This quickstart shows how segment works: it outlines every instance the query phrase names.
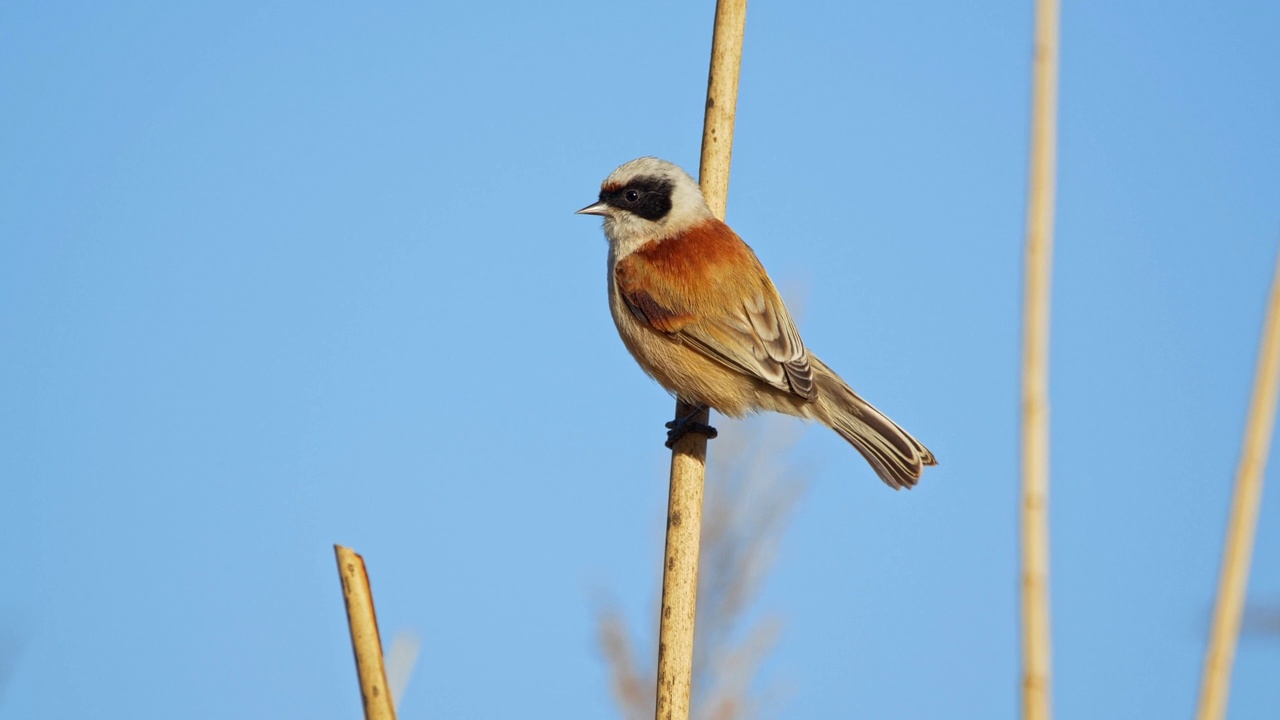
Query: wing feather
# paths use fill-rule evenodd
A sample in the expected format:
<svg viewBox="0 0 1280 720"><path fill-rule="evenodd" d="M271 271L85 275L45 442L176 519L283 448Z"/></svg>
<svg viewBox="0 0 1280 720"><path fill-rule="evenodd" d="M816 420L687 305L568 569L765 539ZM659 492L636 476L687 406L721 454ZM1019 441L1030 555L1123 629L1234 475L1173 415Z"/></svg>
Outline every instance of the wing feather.
<svg viewBox="0 0 1280 720"><path fill-rule="evenodd" d="M817 392L808 353L785 306L754 253L723 224L718 235L709 238L705 232L692 239L687 235L654 243L655 249L635 251L615 264L615 287L635 317L725 366L808 400L816 400ZM743 261L755 266L758 272L727 274L724 269L741 268ZM691 283L678 281L692 272L701 279L695 290ZM681 243L698 243L698 248L681 247Z"/></svg>

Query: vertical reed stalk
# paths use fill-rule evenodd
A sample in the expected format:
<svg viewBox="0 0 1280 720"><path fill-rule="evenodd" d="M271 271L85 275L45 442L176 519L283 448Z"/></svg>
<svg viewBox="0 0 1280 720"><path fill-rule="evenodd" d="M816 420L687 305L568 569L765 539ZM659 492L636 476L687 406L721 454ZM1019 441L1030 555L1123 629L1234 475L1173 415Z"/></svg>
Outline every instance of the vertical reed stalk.
<svg viewBox="0 0 1280 720"><path fill-rule="evenodd" d="M1280 257L1278 257L1264 325L1241 455L1239 461L1219 580L1217 601L1202 673L1202 681L1197 720L1219 720L1226 717L1232 667L1242 616L1255 533L1263 489L1264 473L1273 432L1280 372Z"/></svg>
<svg viewBox="0 0 1280 720"><path fill-rule="evenodd" d="M384 668L382 650L368 575L362 557L349 548L335 545L335 552L342 585L365 716L366 720L395 720L396 715Z"/></svg>
<svg viewBox="0 0 1280 720"><path fill-rule="evenodd" d="M1022 496L1021 505L1022 645L1023 667L1022 708L1024 720L1048 720L1051 716L1051 640L1049 602L1049 541L1048 518L1049 423L1048 374L1054 200L1059 13L1057 0L1037 0L1034 56L1024 302L1022 406Z"/></svg>
<svg viewBox="0 0 1280 720"><path fill-rule="evenodd" d="M746 15L746 0L719 0L717 4L709 74L699 175L700 185L710 209L723 220L726 212L738 89Z"/></svg>
<svg viewBox="0 0 1280 720"><path fill-rule="evenodd" d="M690 714L699 550L707 438L692 432L673 445L660 619L656 711L657 720L687 720ZM725 215L740 64L745 24L746 0L718 0L716 7L700 168L700 184L710 208L720 219ZM686 417L694 408L677 400L675 418ZM709 423L709 412L704 411L692 420Z"/></svg>

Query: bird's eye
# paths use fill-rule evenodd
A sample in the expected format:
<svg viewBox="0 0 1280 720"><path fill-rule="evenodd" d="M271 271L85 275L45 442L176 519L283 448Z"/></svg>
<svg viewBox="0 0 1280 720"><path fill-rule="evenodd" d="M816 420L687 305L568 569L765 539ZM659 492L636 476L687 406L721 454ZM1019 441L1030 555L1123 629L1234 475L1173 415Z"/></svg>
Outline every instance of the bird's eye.
<svg viewBox="0 0 1280 720"><path fill-rule="evenodd" d="M627 189L624 193L624 198L627 202L632 203L636 202L639 198L640 194L637 190L633 189Z"/></svg>

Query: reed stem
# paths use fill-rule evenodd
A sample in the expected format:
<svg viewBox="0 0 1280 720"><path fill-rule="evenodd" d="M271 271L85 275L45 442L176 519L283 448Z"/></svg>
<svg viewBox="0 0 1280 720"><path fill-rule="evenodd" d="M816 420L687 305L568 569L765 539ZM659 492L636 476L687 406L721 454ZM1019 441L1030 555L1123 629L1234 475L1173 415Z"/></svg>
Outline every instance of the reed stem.
<svg viewBox="0 0 1280 720"><path fill-rule="evenodd" d="M657 720L687 720L690 714L700 534L707 437L691 432L673 445L659 634L656 713ZM700 167L700 183L710 209L723 220L725 214L747 0L719 0L716 7ZM694 408L678 399L674 417L686 417ZM709 412L703 411L691 420L705 424L709 423Z"/></svg>
<svg viewBox="0 0 1280 720"><path fill-rule="evenodd" d="M395 708L386 677L382 651L370 585L363 558L351 549L335 544L335 553L341 580L365 716L366 720L396 720Z"/></svg>
<svg viewBox="0 0 1280 720"><path fill-rule="evenodd" d="M1262 496L1266 465L1273 433L1280 373L1280 257L1278 257L1264 325L1241 454L1238 466L1220 573L1217 601L1202 673L1202 682L1197 715L1198 720L1220 720L1226 716L1233 660L1241 623L1258 515Z"/></svg>
<svg viewBox="0 0 1280 720"><path fill-rule="evenodd" d="M1051 716L1051 634L1049 604L1049 540L1048 517L1049 466L1049 427L1048 372L1054 205L1058 56L1058 4L1056 0L1037 0L1033 70L1031 143L1028 198L1024 310L1022 388L1022 489L1021 512L1022 646L1023 665L1022 706L1023 720L1049 720Z"/></svg>

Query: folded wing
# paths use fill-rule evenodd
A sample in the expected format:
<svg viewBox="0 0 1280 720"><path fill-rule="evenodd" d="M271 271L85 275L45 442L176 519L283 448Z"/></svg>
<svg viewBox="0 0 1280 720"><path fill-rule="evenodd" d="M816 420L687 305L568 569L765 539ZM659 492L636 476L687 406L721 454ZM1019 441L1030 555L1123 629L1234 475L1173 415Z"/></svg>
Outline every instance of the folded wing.
<svg viewBox="0 0 1280 720"><path fill-rule="evenodd" d="M706 232L692 238L689 234L653 244L615 263L615 286L634 317L731 369L808 400L818 397L809 355L782 300L752 251L724 225L723 231L708 239ZM683 282L688 277L700 278L697 283ZM757 272L743 272L743 268L753 268Z"/></svg>

